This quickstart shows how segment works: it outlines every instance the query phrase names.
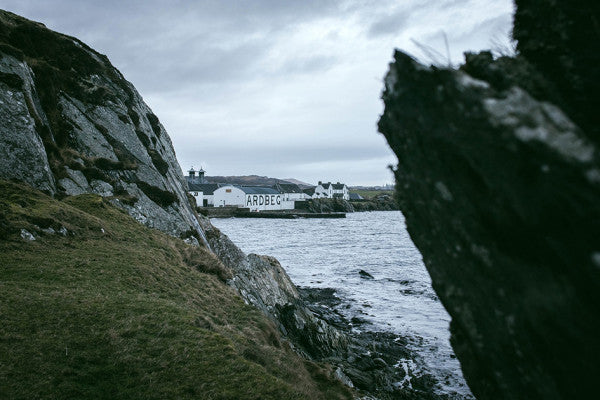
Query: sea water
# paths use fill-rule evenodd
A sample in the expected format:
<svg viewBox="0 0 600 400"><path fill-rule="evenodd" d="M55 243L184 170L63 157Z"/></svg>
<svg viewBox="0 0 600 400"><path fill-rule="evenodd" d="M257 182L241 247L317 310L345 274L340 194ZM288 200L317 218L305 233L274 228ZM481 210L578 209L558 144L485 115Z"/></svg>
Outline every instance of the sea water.
<svg viewBox="0 0 600 400"><path fill-rule="evenodd" d="M367 321L368 325L360 329L391 332L408 339L409 345L418 355L420 359L399 361L397 368L411 368L415 373L428 372L436 378L438 390L443 393L452 394L459 398L472 398L449 342L449 316L438 299L431 286L431 281L420 254L412 242L406 229L404 217L400 211L350 213L343 219L261 219L247 218L211 219L212 223L224 233L246 253L269 255L276 257L297 286L316 288L333 288L344 305L338 310L348 318L357 317ZM359 273L361 269L371 275L373 279Z"/></svg>

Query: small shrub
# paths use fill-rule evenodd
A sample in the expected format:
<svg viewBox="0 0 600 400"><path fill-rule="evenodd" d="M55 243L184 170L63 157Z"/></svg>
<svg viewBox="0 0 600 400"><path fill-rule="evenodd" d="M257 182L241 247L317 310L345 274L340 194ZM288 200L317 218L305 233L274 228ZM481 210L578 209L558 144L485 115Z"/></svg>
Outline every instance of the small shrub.
<svg viewBox="0 0 600 400"><path fill-rule="evenodd" d="M169 169L169 165L161 156L156 150L150 149L149 148L148 152L154 165L159 172L165 177Z"/></svg>
<svg viewBox="0 0 600 400"><path fill-rule="evenodd" d="M138 138L143 145L147 148L150 146L150 140L147 135L138 129L135 130L135 131Z"/></svg>
<svg viewBox="0 0 600 400"><path fill-rule="evenodd" d="M188 265L195 268L202 272L215 275L222 281L224 282L233 277L231 270L224 265L216 256L204 247L187 246L181 250L183 261Z"/></svg>
<svg viewBox="0 0 600 400"><path fill-rule="evenodd" d="M134 170L138 168L138 159L125 147L123 143L109 135L105 134L105 138L113 148L113 150L116 156L122 164L120 169Z"/></svg>
<svg viewBox="0 0 600 400"><path fill-rule="evenodd" d="M105 181L110 183L113 180L101 170L95 167L84 167L81 171L89 182L93 179Z"/></svg>
<svg viewBox="0 0 600 400"><path fill-rule="evenodd" d="M179 201L176 195L172 192L166 191L142 181L138 181L136 184L144 194L154 202L162 207L167 207L174 203L178 203Z"/></svg>
<svg viewBox="0 0 600 400"><path fill-rule="evenodd" d="M102 170L112 170L123 169L123 163L119 161L113 161L109 159L105 158L98 158L93 161L94 166Z"/></svg>
<svg viewBox="0 0 600 400"><path fill-rule="evenodd" d="M158 117L152 113L147 113L146 116L148 119L153 130L153 131L157 137L160 137L162 132L161 133L160 123Z"/></svg>
<svg viewBox="0 0 600 400"><path fill-rule="evenodd" d="M131 120L134 124L137 129L139 126L139 116L133 109L129 108L128 109L128 115Z"/></svg>

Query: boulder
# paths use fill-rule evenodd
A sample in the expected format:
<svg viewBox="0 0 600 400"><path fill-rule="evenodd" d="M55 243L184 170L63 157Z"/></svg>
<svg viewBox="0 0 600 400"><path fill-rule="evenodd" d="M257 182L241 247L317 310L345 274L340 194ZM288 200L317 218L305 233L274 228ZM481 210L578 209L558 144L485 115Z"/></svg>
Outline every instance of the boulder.
<svg viewBox="0 0 600 400"><path fill-rule="evenodd" d="M397 197L412 239L422 254L437 294L452 317L451 340L469 386L478 399L568 399L597 397L595 378L600 374L598 329L600 325L600 164L596 144L566 112L553 103L543 100L555 85L542 74L515 74L516 68L535 72L536 68L521 58L494 60L484 54L476 57L459 71L421 65L405 53L396 52L385 81L383 96L385 108L378 125L399 160L395 170ZM524 88L533 82L540 88L535 97Z"/></svg>

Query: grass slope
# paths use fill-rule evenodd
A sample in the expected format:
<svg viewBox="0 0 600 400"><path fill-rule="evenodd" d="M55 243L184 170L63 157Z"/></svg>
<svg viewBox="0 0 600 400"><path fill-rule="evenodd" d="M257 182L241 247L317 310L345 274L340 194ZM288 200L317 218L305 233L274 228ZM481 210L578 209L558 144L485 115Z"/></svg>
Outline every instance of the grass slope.
<svg viewBox="0 0 600 400"><path fill-rule="evenodd" d="M179 240L143 226L98 196L82 195L58 201L21 184L0 181L0 398L21 399L43 398L144 399L250 399L351 398L350 393L331 377L328 367L301 360L280 338L272 323L256 310L246 304L220 280L228 274L212 254L203 249L194 249ZM21 238L21 228L35 234L36 241L28 241ZM58 231L62 226L70 232L65 236L44 232L48 227Z"/></svg>

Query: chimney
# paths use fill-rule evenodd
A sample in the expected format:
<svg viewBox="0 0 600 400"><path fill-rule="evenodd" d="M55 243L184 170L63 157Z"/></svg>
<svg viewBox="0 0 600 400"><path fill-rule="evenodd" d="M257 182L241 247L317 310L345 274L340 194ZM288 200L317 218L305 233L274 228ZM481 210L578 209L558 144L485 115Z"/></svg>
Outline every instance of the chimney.
<svg viewBox="0 0 600 400"><path fill-rule="evenodd" d="M318 181L318 185L322 185L322 181Z"/></svg>
<svg viewBox="0 0 600 400"><path fill-rule="evenodd" d="M187 172L189 172L189 177L193 179L195 178L195 172L196 172L193 168L192 166L191 169Z"/></svg>

